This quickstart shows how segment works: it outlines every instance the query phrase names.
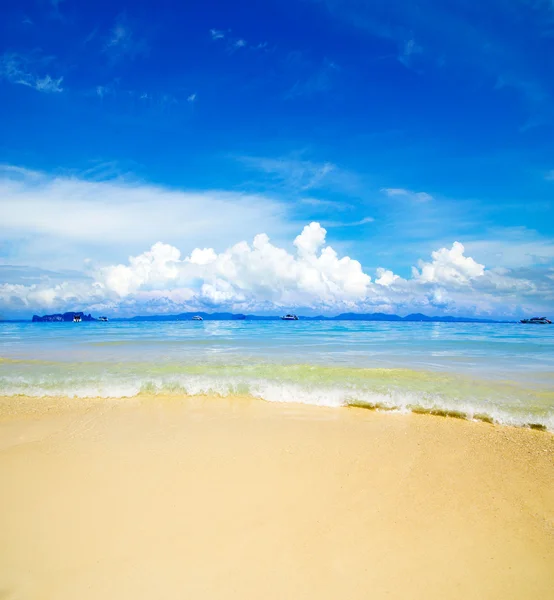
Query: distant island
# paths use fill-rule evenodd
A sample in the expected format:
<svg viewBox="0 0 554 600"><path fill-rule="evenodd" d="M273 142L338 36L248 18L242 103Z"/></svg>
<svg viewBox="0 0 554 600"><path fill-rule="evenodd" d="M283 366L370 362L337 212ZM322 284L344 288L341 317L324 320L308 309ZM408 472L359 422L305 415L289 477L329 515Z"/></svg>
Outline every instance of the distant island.
<svg viewBox="0 0 554 600"><path fill-rule="evenodd" d="M324 321L384 321L407 322L451 322L474 323L491 323L510 322L490 319L482 319L447 316L428 316L418 313L412 314L402 317L394 314L378 313L343 313L336 316L329 317L321 315L312 317L304 316L299 316L299 320ZM193 316L200 316L205 320L262 320L266 321L277 320L281 320L281 316L265 316L225 313L188 312L174 315L157 315L137 316L130 318L115 319L115 320L136 321L172 321L191 320Z"/></svg>
<svg viewBox="0 0 554 600"><path fill-rule="evenodd" d="M93 318L90 314L86 315L82 312L67 312L65 313L61 313L41 316L33 315L32 322L73 322L76 316L78 319L80 316L80 321L96 321L97 319Z"/></svg>
<svg viewBox="0 0 554 600"><path fill-rule="evenodd" d="M410 314L404 317L395 314L377 313L343 313L332 317L321 315L317 316L299 316L299 320L312 321L365 321L398 322L434 322L457 323L505 323L514 321L503 320L483 319L447 316L427 316L420 313ZM195 312L188 312L172 315L149 315L129 317L113 318L114 321L188 321L199 315L205 321L229 321L233 320L266 321L282 320L280 316L265 316L229 313L225 312L217 313ZM36 315L32 316L32 322L73 322L78 316L82 322L102 321L107 320L105 317L95 318L82 312L66 312L40 316Z"/></svg>

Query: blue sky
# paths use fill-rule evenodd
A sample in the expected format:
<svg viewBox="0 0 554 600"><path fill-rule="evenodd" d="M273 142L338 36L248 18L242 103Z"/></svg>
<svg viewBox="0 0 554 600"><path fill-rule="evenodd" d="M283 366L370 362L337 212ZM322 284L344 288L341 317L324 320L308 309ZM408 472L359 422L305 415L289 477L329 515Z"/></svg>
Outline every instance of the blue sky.
<svg viewBox="0 0 554 600"><path fill-rule="evenodd" d="M309 0L250 2L79 2L75 0L27 0L2 7L0 61L0 203L0 314L15 316L82 305L119 314L217 307L270 312L287 307L330 313L345 309L435 313L517 315L553 306L554 251L552 201L554 182L554 6L550 0L527 0L475 2ZM260 257L224 254L238 243L263 233L269 236L271 247L293 258L294 277L283 279L277 266L263 274L253 265ZM326 230L326 240L313 247L313 257L301 256L295 238L313 221ZM217 258L192 274L188 260L195 249L212 248ZM337 265L322 264L321 250L328 244L337 252ZM343 277L343 256L360 262L360 270ZM181 253L154 255L150 249L160 241ZM138 279L130 255L150 264ZM398 279L377 284L379 268L393 272ZM113 271L135 283L126 288L109 270L118 266L133 271ZM423 278L426 263L434 272ZM483 273L464 260L484 266ZM461 256L452 244L464 244Z"/></svg>

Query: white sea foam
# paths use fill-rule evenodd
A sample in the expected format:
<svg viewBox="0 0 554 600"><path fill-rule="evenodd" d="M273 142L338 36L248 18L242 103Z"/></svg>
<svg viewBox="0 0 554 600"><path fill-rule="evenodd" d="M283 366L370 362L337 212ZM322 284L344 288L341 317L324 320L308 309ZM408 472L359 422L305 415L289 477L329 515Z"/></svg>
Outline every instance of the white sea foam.
<svg viewBox="0 0 554 600"><path fill-rule="evenodd" d="M179 396L215 395L224 397L246 395L271 402L296 403L330 407L358 406L381 410L408 412L412 411L490 421L514 426L537 425L554 431L554 410L534 405L512 398L509 402L498 392L494 398L483 393L465 398L444 385L441 393L436 391L437 385L431 377L422 387L419 374L415 371L413 385L406 377L392 378L384 387L377 376L368 379L367 373L360 373L360 378L338 376L330 369L319 367L299 367L297 373L284 371L271 377L264 370L265 378L247 369L233 375L234 368L227 367L222 374L161 373L134 370L128 371L90 369L65 368L59 365L45 369L28 369L25 374L1 374L0 379L0 394L8 396L64 396L76 398L94 397L107 398L127 398L142 394L169 394Z"/></svg>

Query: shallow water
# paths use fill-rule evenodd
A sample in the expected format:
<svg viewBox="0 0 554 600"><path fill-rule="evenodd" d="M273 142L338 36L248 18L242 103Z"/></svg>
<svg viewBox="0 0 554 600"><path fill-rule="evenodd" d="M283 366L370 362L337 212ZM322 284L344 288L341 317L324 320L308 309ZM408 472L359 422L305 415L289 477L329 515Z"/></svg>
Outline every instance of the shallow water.
<svg viewBox="0 0 554 600"><path fill-rule="evenodd" d="M535 424L554 430L554 326L526 326L518 324L484 324L281 321L178 321L172 322L50 323L0 323L0 395L49 395L122 397L146 393L202 394L247 394L271 401L312 403L330 406L361 405L381 409L426 411L517 425Z"/></svg>

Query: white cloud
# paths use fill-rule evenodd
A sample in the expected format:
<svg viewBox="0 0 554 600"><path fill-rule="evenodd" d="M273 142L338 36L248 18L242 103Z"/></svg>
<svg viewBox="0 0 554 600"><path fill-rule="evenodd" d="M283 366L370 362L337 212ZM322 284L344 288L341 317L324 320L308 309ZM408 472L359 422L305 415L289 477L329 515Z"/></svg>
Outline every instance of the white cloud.
<svg viewBox="0 0 554 600"><path fill-rule="evenodd" d="M468 251L482 262L493 264L498 267L517 268L548 264L554 259L554 240L550 237L543 237L535 231L521 227L488 230L486 239L479 239L468 241L465 245Z"/></svg>
<svg viewBox="0 0 554 600"><path fill-rule="evenodd" d="M401 188L383 188L381 191L391 198L399 197L419 202L428 202L433 200L433 196L425 192L416 192L409 190Z"/></svg>
<svg viewBox="0 0 554 600"><path fill-rule="evenodd" d="M210 33L211 39L215 41L221 39L223 39L225 36L224 32L220 30L214 29L210 29Z"/></svg>
<svg viewBox="0 0 554 600"><path fill-rule="evenodd" d="M378 268L376 272L377 276L375 283L382 286L389 287L401 278L390 270L382 268Z"/></svg>
<svg viewBox="0 0 554 600"><path fill-rule="evenodd" d="M289 304L322 305L332 306L338 303L362 300L366 295L371 278L363 272L360 263L348 257L339 258L336 252L329 246L325 246L326 232L318 223L310 223L294 240L296 255L272 244L266 234L255 235L252 245L242 241L218 255L213 249L194 249L190 256L181 261L179 249L165 244L157 243L148 251L136 257L130 257L128 265L118 265L101 269L96 275L97 281L103 285L108 293L113 292L122 297L146 289L166 288L186 290L189 297L196 297L197 302L218 303L258 303L268 302L276 306ZM201 281L200 286L192 287L195 281Z"/></svg>
<svg viewBox="0 0 554 600"><path fill-rule="evenodd" d="M411 279L405 279L384 268L377 269L374 284L359 262L348 256L341 257L327 242L325 229L317 222L307 224L294 240L292 253L272 243L266 234L255 235L251 243L241 240L220 253L209 247L195 248L185 258L176 246L159 242L143 253L130 257L127 263L89 269L89 278L60 281L59 276L51 281L44 271L39 282L28 285L13 283L0 284L0 308L20 313L32 310L62 310L77 306L87 310L125 314L173 312L216 308L246 312L271 311L300 307L323 312L358 311L435 312L483 316L516 313L526 306L541 306L554 298L552 281L547 273L542 283L519 277L505 269L488 270L464 253L464 246L457 241L449 248L442 248L432 253L430 262L420 261Z"/></svg>
<svg viewBox="0 0 554 600"><path fill-rule="evenodd" d="M89 180L67 175L52 176L15 166L0 167L0 196L2 203L0 238L9 252L12 267L0 268L0 311L12 314L79 308L122 315L219 308L244 312L275 312L295 308L331 313L346 311L376 311L444 313L481 316L513 315L526 308L540 312L554 300L554 284L551 270L541 264L541 255L554 256L553 245L519 232L523 241L542 254L512 270L481 258L488 250L492 258L495 250L472 241L465 246L457 241L432 253L430 259L419 261L408 279L382 267L377 270L374 282L358 261L327 244L327 231L315 221L302 228L290 222L290 206L264 196L221 191L185 192L118 178L109 180ZM299 176L302 186L318 176L309 163L307 172ZM83 259L92 257L79 275L55 272L67 268L83 268ZM370 216L352 223L345 221L340 226L368 223ZM260 231L260 222L276 241ZM326 177L337 174L335 168L327 169ZM32 270L21 267L32 263Z"/></svg>
<svg viewBox="0 0 554 600"><path fill-rule="evenodd" d="M291 192L298 193L305 193L314 190L330 190L345 194L358 195L362 187L360 179L356 174L328 161L320 162L303 159L294 154L288 156L278 157L240 156L235 159L248 168L270 177L273 182ZM313 198L304 200L302 202L322 205L328 201ZM269 177L264 177L266 183Z"/></svg>
<svg viewBox="0 0 554 600"><path fill-rule="evenodd" d="M145 39L138 37L133 30L126 16L121 14L110 31L104 46L104 51L109 57L112 62L117 62L125 58L133 59L140 55L145 55L149 51Z"/></svg>
<svg viewBox="0 0 554 600"><path fill-rule="evenodd" d="M231 35L231 29L225 31L213 28L209 30L211 40L215 42L226 39L227 43L224 45L229 53L245 48L256 51L266 51L268 46L267 42L253 43L248 43L247 40L241 37L235 37Z"/></svg>
<svg viewBox="0 0 554 600"><path fill-rule="evenodd" d="M455 241L451 249L443 248L432 253L432 262L419 261L419 265L420 271L414 268L414 278L425 283L454 284L467 284L473 279L484 276L484 265L479 264L473 258L464 256L464 245Z"/></svg>
<svg viewBox="0 0 554 600"><path fill-rule="evenodd" d="M398 57L399 62L408 68L412 66L413 57L423 52L422 47L417 44L413 38L409 38L411 39L406 40L401 44L401 48Z"/></svg>
<svg viewBox="0 0 554 600"><path fill-rule="evenodd" d="M193 93L187 97L187 101L190 103L194 103L195 102L197 98L197 94L195 93Z"/></svg>
<svg viewBox="0 0 554 600"><path fill-rule="evenodd" d="M356 221L331 221L325 222L325 226L330 228L337 227L356 227L372 223L376 220L372 217L365 217Z"/></svg>
<svg viewBox="0 0 554 600"><path fill-rule="evenodd" d="M47 73L41 76L35 71L40 70L44 71L52 58L38 55L32 55L26 56L15 53L6 53L0 57L0 79L4 79L9 82L15 84L23 85L45 93L58 93L64 91L61 86L63 79L63 75L56 79Z"/></svg>
<svg viewBox="0 0 554 600"><path fill-rule="evenodd" d="M280 238L288 234L294 224L288 223L287 209L282 203L261 195L216 190L198 191L181 191L120 178L103 181L82 179L67 175L52 176L18 167L0 167L0 195L2 207L0 222L0 239L11 244L11 252L14 262L47 268L81 268L83 258L92 256L98 261L113 260L114 256L121 259L131 253L138 253L159 239L175 245L186 239L188 243L197 245L209 243L221 247L232 244L236 239L251 236L258 230L259 223L263 223L272 234Z"/></svg>
<svg viewBox="0 0 554 600"><path fill-rule="evenodd" d="M33 81L29 82L20 81L19 83L32 87L38 91L47 92L62 92L64 88L60 87L63 80L63 76L57 79L53 79L50 75L46 75L45 77L41 78L37 78Z"/></svg>
<svg viewBox="0 0 554 600"><path fill-rule="evenodd" d="M197 248L192 251L190 256L186 260L192 264L201 265L205 265L213 263L217 260L217 255L215 251L211 248L205 248L203 249Z"/></svg>
<svg viewBox="0 0 554 600"><path fill-rule="evenodd" d="M169 281L177 279L179 272L177 267L180 257L180 251L172 246L158 242L152 246L150 250L136 257L130 257L128 266L121 265L100 269L99 275L108 290L114 291L120 296L126 296L144 287L159 285L163 287Z"/></svg>
<svg viewBox="0 0 554 600"><path fill-rule="evenodd" d="M99 98L103 99L106 95L110 94L114 94L115 92L112 86L108 86L98 85L95 89L96 94Z"/></svg>
<svg viewBox="0 0 554 600"><path fill-rule="evenodd" d="M273 176L279 181L300 191L306 191L324 187L334 179L331 175L338 172L338 168L335 164L328 162L319 163L307 160L302 160L288 157L276 158L242 156L237 159L246 166Z"/></svg>
<svg viewBox="0 0 554 600"><path fill-rule="evenodd" d="M335 85L337 76L340 72L340 68L335 62L324 59L320 65L313 65L308 62L300 61L293 59L292 64L296 63L302 66L296 69L297 77L291 88L285 93L284 98L290 100L305 96L309 96L322 93L327 92Z"/></svg>

